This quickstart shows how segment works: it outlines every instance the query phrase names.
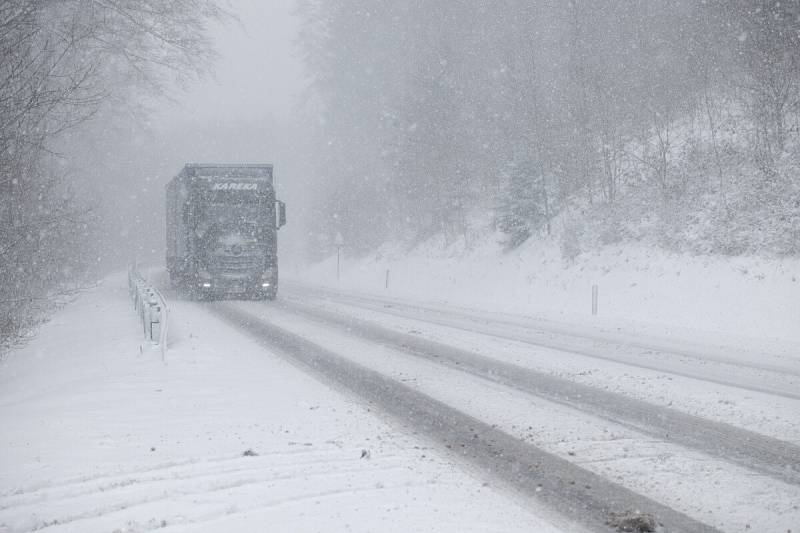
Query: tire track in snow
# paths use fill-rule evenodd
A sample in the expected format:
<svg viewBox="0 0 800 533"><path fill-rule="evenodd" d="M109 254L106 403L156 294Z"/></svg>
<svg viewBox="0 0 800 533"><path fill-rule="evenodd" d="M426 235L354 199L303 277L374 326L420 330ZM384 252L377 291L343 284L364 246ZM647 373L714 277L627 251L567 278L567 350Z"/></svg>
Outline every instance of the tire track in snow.
<svg viewBox="0 0 800 533"><path fill-rule="evenodd" d="M607 520L613 515L636 510L652 514L669 532L704 533L719 532L716 529L532 445L509 435L481 421L381 374L366 368L230 304L211 304L209 310L247 332L272 349L277 349L292 362L312 371L327 381L333 381L364 399L377 405L384 411L455 451L458 456L538 502L542 503L596 531L608 532Z"/></svg>
<svg viewBox="0 0 800 533"><path fill-rule="evenodd" d="M279 305L286 311L345 328L353 335L415 355L503 385L535 395L623 425L657 439L675 443L739 465L793 485L800 485L800 446L732 426L598 389L547 374L383 327L360 319L293 301L282 301Z"/></svg>
<svg viewBox="0 0 800 533"><path fill-rule="evenodd" d="M112 474L90 475L80 476L31 485L6 491L0 495L0 500L33 494L44 490L62 488L94 482L112 482L134 476L198 466L203 465L212 465L249 460L282 457L320 455L333 452L338 454L338 450L324 450L320 449L310 450L300 449L296 451L284 450L264 453L260 453L256 456L247 459L240 455L210 457L171 461L148 466L144 468L132 469Z"/></svg>
<svg viewBox="0 0 800 533"><path fill-rule="evenodd" d="M341 463L361 464L357 458L341 461L318 461L301 463L267 464L220 471L205 471L143 480L131 478L129 482L83 493L71 493L50 498L46 497L40 501L29 501L17 506L9 507L0 512L0 523L5 523L9 532L24 531L36 531L75 524L79 522L95 520L139 507L172 501L181 497L201 496L256 485L268 485L286 481L326 479L332 476L348 476L375 472L377 466L373 464L342 469ZM389 464L378 468L384 471L401 469L401 465ZM71 514L68 510L58 511L62 506L66 508L79 507L87 510ZM69 501L79 499L80 506L72 506ZM301 494L294 499L306 497ZM391 457L384 460L391 463Z"/></svg>
<svg viewBox="0 0 800 533"><path fill-rule="evenodd" d="M123 491L129 487L149 485L165 482L176 482L198 480L212 476L229 476L257 470L271 469L276 471L289 468L304 468L322 465L344 465L358 463L357 459L350 458L326 457L322 454L304 451L302 455L322 455L318 459L279 463L274 462L276 456L295 455L288 452L230 459L224 459L183 462L177 465L168 465L162 468L148 469L115 476L99 476L78 481L50 484L28 492L18 491L0 498L0 517L6 511L39 505L45 502L61 501L69 499L84 498L99 494L109 494L115 491Z"/></svg>
<svg viewBox="0 0 800 533"><path fill-rule="evenodd" d="M237 500L235 504L208 502L200 507L195 506L183 510L176 518L171 511L173 502L161 499L141 505L155 507L149 512L154 515L172 515L169 521L165 519L160 520L152 518L143 523L135 519L127 520L124 531L128 533L139 533L170 528L182 530L194 526L200 526L219 521L225 521L214 531L232 531L228 525L233 517L295 504L306 506L309 501L316 503L322 500L355 495L368 494L377 490L391 490L396 488L411 489L436 483L430 481L418 483L387 483L379 488L369 481L343 489L333 489L312 491L294 496L271 498L267 495L258 499L257 503L243 504ZM31 531L39 531L43 529L57 533L63 530L81 532L88 527L96 528L98 523L87 523L92 519L100 521L110 517L115 513L109 513L79 520L55 523ZM115 527L114 532L123 531ZM117 511L123 513L128 508ZM6 533L5 530L0 529L0 533Z"/></svg>

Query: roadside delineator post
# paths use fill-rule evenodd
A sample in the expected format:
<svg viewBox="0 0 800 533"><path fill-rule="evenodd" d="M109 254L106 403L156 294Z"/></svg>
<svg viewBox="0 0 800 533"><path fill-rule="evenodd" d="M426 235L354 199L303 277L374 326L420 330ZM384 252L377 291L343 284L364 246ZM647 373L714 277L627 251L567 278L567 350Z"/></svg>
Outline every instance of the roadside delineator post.
<svg viewBox="0 0 800 533"><path fill-rule="evenodd" d="M341 248L343 245L343 238L340 232L337 232L335 236L334 243L337 248L337 271L336 269L337 277L337 284L340 280L340 256Z"/></svg>
<svg viewBox="0 0 800 533"><path fill-rule="evenodd" d="M595 316L598 314L598 285L593 283L592 288L592 315Z"/></svg>

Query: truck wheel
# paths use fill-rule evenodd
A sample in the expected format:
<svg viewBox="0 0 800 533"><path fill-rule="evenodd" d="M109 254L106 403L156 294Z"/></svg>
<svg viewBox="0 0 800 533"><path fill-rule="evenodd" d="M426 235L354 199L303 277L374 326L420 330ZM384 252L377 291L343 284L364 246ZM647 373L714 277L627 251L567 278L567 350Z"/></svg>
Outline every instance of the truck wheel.
<svg viewBox="0 0 800 533"><path fill-rule="evenodd" d="M213 301L219 298L216 293L208 292L201 290L196 290L194 299L197 301Z"/></svg>
<svg viewBox="0 0 800 533"><path fill-rule="evenodd" d="M186 295L189 300L194 301L203 301L211 299L209 294L205 292L199 288L194 286L194 283L189 282L185 285L186 289Z"/></svg>
<svg viewBox="0 0 800 533"><path fill-rule="evenodd" d="M270 290L264 292L259 295L260 299L264 300L268 300L270 301L275 300L277 291L275 290Z"/></svg>

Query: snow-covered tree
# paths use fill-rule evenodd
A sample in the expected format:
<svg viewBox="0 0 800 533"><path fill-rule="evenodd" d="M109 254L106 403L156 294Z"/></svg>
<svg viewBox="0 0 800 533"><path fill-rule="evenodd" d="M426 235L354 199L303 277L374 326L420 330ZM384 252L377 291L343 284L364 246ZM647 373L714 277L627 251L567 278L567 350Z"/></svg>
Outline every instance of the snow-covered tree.
<svg viewBox="0 0 800 533"><path fill-rule="evenodd" d="M91 202L87 202L71 183L77 178L64 168L62 152L77 140L66 136L104 107L120 107L138 91L158 94L176 79L185 81L206 69L213 55L206 29L207 21L225 15L211 0L177 0L155 1L123 0L86 1L78 0L6 0L0 4L0 344L14 338L60 295L69 292L91 279L91 271L97 255L93 248L99 231Z"/></svg>

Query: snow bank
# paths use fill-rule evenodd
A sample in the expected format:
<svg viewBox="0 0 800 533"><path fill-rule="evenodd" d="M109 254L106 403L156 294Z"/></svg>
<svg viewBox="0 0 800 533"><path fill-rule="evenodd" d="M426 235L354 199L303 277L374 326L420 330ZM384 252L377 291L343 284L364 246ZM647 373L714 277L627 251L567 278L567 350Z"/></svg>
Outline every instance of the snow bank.
<svg viewBox="0 0 800 533"><path fill-rule="evenodd" d="M348 257L343 251L341 275L337 282L335 256L298 273L297 280L307 283L516 314L530 315L559 321L651 332L662 336L710 339L735 345L741 342L787 349L800 341L800 260L749 257L699 256L673 254L657 249L627 245L616 245L580 255L571 262L564 259L556 242L532 240L515 250L506 253L498 243L500 236L492 235L468 250L458 246L443 248L440 241L433 240L409 252L387 246L377 253L361 258ZM599 295L598 316L591 316L591 291L596 283Z"/></svg>

